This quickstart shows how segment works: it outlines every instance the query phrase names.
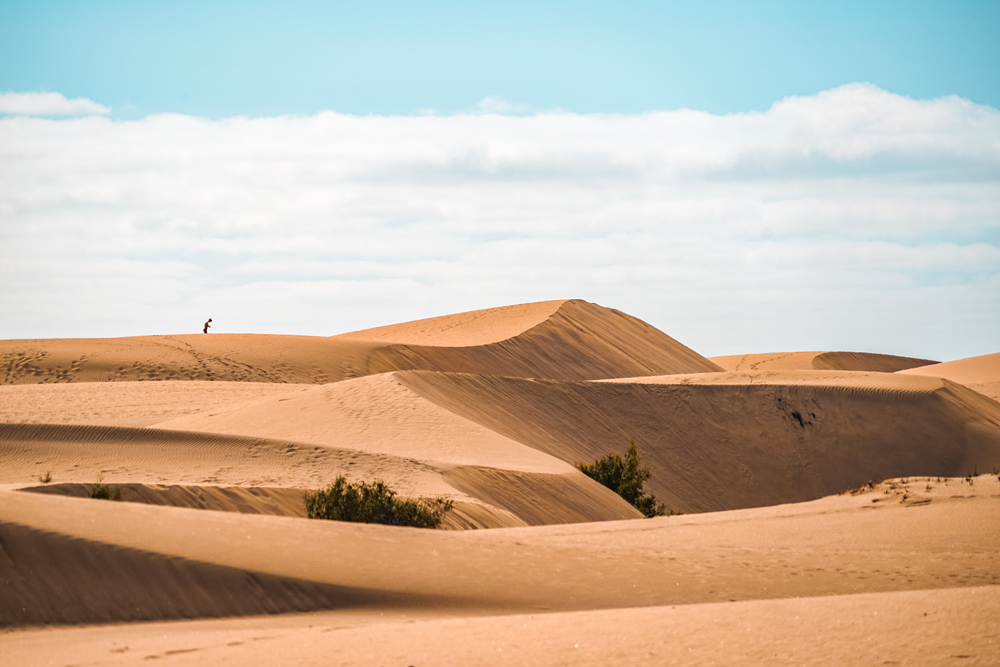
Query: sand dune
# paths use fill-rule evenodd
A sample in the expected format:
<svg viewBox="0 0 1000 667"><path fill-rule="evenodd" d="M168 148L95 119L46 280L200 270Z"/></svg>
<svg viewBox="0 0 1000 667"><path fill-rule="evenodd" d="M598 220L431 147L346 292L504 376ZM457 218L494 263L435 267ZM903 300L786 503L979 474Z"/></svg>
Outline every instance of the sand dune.
<svg viewBox="0 0 1000 667"><path fill-rule="evenodd" d="M121 501L174 507L301 518L307 517L303 494L316 489L299 489L284 487L264 487L168 485L125 483L109 483L121 496ZM453 508L443 518L441 528L462 530L469 529L523 526L531 524L506 511L484 503L459 500L453 500ZM21 487L20 491L90 499L93 483L51 483L37 486ZM545 513L535 524L587 521L592 519L583 511L566 511L567 506L564 501L539 503ZM518 494L526 498L533 498L530 488L527 493ZM548 485L534 484L547 490ZM532 512L524 512L531 518ZM529 484L535 480L529 477Z"/></svg>
<svg viewBox="0 0 1000 667"><path fill-rule="evenodd" d="M548 474L465 465L456 470L456 464L364 450L262 438L168 430L77 426L0 424L0 484L35 484L43 473L50 473L55 483L75 485L68 490L55 489L69 495L80 495L78 488L101 481L114 485L126 485L124 499L185 507L235 510L233 500L252 504L253 512L298 516L302 513L285 511L290 493L298 497L301 509L301 492L325 487L340 473L352 480L383 480L406 497L449 498L458 503L445 525L451 528L484 528L566 522L610 520L640 516L637 511L609 490L553 459ZM197 486L196 495L210 496L195 502L190 491L176 486ZM174 488L167 492L146 487L167 484ZM145 487L136 493L128 485ZM506 492L498 492L498 479Z"/></svg>
<svg viewBox="0 0 1000 667"><path fill-rule="evenodd" d="M382 478L409 496L447 496L459 501L477 501L531 525L553 521L625 518L635 512L616 496L575 470L575 463L592 461L611 450L622 451L634 439L653 475L648 488L676 512L703 512L810 500L887 477L915 475L955 476L1000 465L1000 406L967 389L937 378L898 374L822 371L687 374L597 382L561 382L420 371L370 376L174 419L150 429L87 431L68 427L51 436L29 429L7 456L0 478L23 482L51 468L58 481L92 482L101 473L116 482L271 486L319 488L341 472L353 478ZM541 510L562 497L559 509Z"/></svg>
<svg viewBox="0 0 1000 667"><path fill-rule="evenodd" d="M565 665L603 667L616 664L689 666L753 664L834 665L910 664L931 667L957 664L991 666L996 649L995 619L1000 615L1000 587L976 587L802 598L485 617L434 615L418 610L385 609L384 615L366 610L264 618L101 626L15 633L0 648L13 664L29 666L55 664L128 664L165 659L178 666L213 665L236 666L259 663L301 666L437 665L442 667L480 665Z"/></svg>
<svg viewBox="0 0 1000 667"><path fill-rule="evenodd" d="M840 352L792 352L737 355L714 357L709 359L727 371L786 370L837 370L882 372L889 373L938 363L929 360L874 353Z"/></svg>
<svg viewBox="0 0 1000 667"><path fill-rule="evenodd" d="M1000 402L1000 353L969 358L901 371L902 374L944 378L959 383L995 400Z"/></svg>
<svg viewBox="0 0 1000 667"><path fill-rule="evenodd" d="M913 475L955 476L1000 465L1000 412L995 403L948 381L891 374L834 372L824 379L819 371L803 376L789 376L767 383L744 374L704 374L702 384L695 384L693 375L610 382L562 382L422 372L396 374L400 381L427 399L500 434L570 463L590 461L612 450L623 451L633 439L654 475L647 485L656 496L679 512L712 511L809 500L886 477Z"/></svg>
<svg viewBox="0 0 1000 667"><path fill-rule="evenodd" d="M18 576L18 587L0 601L7 624L58 622L63 612L39 602L64 589L66 600L78 600L75 623L89 612L95 621L132 619L151 586L167 587L183 576L187 596L212 598L213 578L185 570L205 564L233 573L227 594L212 602L223 614L253 597L270 603L272 594L251 578L238 579L235 572L271 577L277 592L292 590L305 605L335 594L327 602L334 608L362 605L375 598L383 605L510 613L636 607L847 594L871 591L899 591L1000 584L992 556L1000 546L996 531L983 531L996 514L1000 480L981 476L972 486L958 479L942 483L921 479L799 505L684 517L455 533L194 510L0 491L0 521L5 543L28 545L6 550L3 577ZM108 586L107 559L140 559L134 567L157 581L122 578L114 596L90 590ZM85 556L60 562L57 555L71 547ZM171 614L203 616L205 609L171 609ZM177 568L157 568L152 561L173 560ZM24 576L35 568L46 577ZM927 551L930 542L942 548Z"/></svg>
<svg viewBox="0 0 1000 667"><path fill-rule="evenodd" d="M474 347L447 347L404 345L391 345L373 355L371 364L375 372L398 370L430 370L448 372L571 380L586 380L637 375L718 371L718 366L651 326L626 314L582 301L565 301L550 317L519 335L496 343Z"/></svg>
<svg viewBox="0 0 1000 667"><path fill-rule="evenodd" d="M1000 354L948 363L864 353L806 352L706 359L653 327L612 309L573 299L475 311L332 336L192 335L89 340L0 341L0 520L0 664L133 664L155 659L180 664L700 664L713 663L880 664L888 662L991 664L1000 616L1000 534L994 528L1000 501L1000 478L983 474L1000 466ZM301 496L342 474L353 480L382 479L404 497L454 500L442 531L306 520ZM653 475L646 488L683 515L643 520L636 509L574 467L635 441ZM87 498L98 479L120 488L124 503Z"/></svg>
<svg viewBox="0 0 1000 667"><path fill-rule="evenodd" d="M37 476L49 470L56 482L93 483L102 475L108 483L179 484L203 484L237 486L276 486L292 488L317 488L330 482L339 471L365 476L386 476L417 492L425 490L432 493L446 487L439 481L439 473L421 462L390 455L271 439L149 429L51 425L22 425L0 424L0 483L14 484L37 483Z"/></svg>
<svg viewBox="0 0 1000 667"><path fill-rule="evenodd" d="M283 396L314 387L314 385L279 384L264 382L231 382L221 381L151 382L100 382L45 384L27 384L0 386L0 423L68 424L112 426L147 426L171 419L271 397Z"/></svg>
<svg viewBox="0 0 1000 667"><path fill-rule="evenodd" d="M342 334L333 338L344 340L359 340L372 342L441 347L469 347L493 344L518 336L543 323L568 302L564 300L525 304L480 310L425 319Z"/></svg>
<svg viewBox="0 0 1000 667"><path fill-rule="evenodd" d="M29 384L83 382L186 380L321 384L390 371L419 369L575 380L720 370L716 365L648 324L619 312L582 301L571 300L473 312L332 337L227 334L156 336L110 339L65 339L0 341L0 384ZM371 341L357 337L370 334Z"/></svg>
<svg viewBox="0 0 1000 667"><path fill-rule="evenodd" d="M573 470L571 466L494 432L438 406L407 387L395 373L387 373L327 385L280 398L273 398L174 419L159 424L158 428L270 438L282 438L299 442L461 465L476 465L530 472L567 473Z"/></svg>
<svg viewBox="0 0 1000 667"><path fill-rule="evenodd" d="M369 373L365 361L378 345L345 340L334 346L324 337L245 334L192 334L105 339L56 339L0 341L0 384L21 384L181 380L318 384Z"/></svg>

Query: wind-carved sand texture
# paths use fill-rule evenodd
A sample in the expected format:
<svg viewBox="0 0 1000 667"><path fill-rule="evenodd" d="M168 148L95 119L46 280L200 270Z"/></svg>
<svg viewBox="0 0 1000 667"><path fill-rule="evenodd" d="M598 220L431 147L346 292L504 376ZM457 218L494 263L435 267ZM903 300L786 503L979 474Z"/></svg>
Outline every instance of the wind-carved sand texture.
<svg viewBox="0 0 1000 667"><path fill-rule="evenodd" d="M707 359L639 319L573 299L490 309L327 337L208 334L92 340L0 341L0 540L0 664L349 664L912 664L995 664L1000 620L1000 476L1000 354L946 363L862 353L795 353ZM353 481L384 480L403 497L453 500L441 531L307 520L302 493L323 487L341 474ZM680 515L649 519L575 467L633 442L653 474L645 488ZM121 491L121 503L88 498L98 480Z"/></svg>

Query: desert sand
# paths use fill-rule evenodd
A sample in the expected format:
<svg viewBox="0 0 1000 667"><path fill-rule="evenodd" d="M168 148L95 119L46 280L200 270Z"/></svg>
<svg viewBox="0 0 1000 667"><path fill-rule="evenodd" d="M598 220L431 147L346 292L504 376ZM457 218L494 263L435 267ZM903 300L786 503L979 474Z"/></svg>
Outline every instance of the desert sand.
<svg viewBox="0 0 1000 667"><path fill-rule="evenodd" d="M198 335L0 341L0 664L276 664L301 665L648 664L996 664L1000 623L1000 354L945 363L853 352L751 354L708 359L635 317L574 299L489 309L332 336ZM455 503L439 531L306 519L302 493L328 485L339 474L356 481L382 479L406 498L448 498ZM679 515L649 518L575 467L635 442L652 475L645 487ZM90 488L100 480L121 490L123 502L90 499Z"/></svg>
<svg viewBox="0 0 1000 667"><path fill-rule="evenodd" d="M788 370L834 370L857 371L896 372L936 364L936 361L882 354L835 351L819 352L807 352L773 353L735 355L711 358L711 360L727 371Z"/></svg>
<svg viewBox="0 0 1000 667"><path fill-rule="evenodd" d="M982 394L1000 402L1000 353L997 353L909 369L898 372L906 374L944 378L964 385L977 391Z"/></svg>

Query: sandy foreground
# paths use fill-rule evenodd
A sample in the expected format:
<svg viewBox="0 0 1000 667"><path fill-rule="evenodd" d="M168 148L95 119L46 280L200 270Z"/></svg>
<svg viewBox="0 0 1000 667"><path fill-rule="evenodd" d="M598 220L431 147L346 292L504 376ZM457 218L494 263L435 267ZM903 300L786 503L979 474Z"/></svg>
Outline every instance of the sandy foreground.
<svg viewBox="0 0 1000 667"><path fill-rule="evenodd" d="M557 301L466 313L335 336L168 336L125 339L0 341L0 664L194 664L383 665L556 664L995 664L1000 647L1000 459L1000 354L946 363L851 352L776 353L708 359L633 317L582 301ZM340 473L353 480L383 479L406 497L449 498L456 503L440 531L308 520L301 493L324 486ZM645 519L630 505L574 467L634 441L653 474L646 487L681 516ZM97 481L118 487L125 503L89 499Z"/></svg>

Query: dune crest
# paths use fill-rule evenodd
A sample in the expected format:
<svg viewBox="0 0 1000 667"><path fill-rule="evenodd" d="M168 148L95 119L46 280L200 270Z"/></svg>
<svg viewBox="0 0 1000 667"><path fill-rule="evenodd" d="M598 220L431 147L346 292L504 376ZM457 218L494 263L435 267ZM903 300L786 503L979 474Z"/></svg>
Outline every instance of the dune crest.
<svg viewBox="0 0 1000 667"><path fill-rule="evenodd" d="M900 371L903 375L924 376L944 378L968 387L1000 403L1000 353L991 354L968 358Z"/></svg>
<svg viewBox="0 0 1000 667"><path fill-rule="evenodd" d="M572 380L582 380L629 376L720 371L719 367L654 327L623 313L578 299L493 309L431 319L333 337L233 334L158 336L111 339L65 339L0 341L0 385L124 381L218 381L322 384L398 370L429 370ZM412 341L437 341L437 345L385 342L396 337ZM515 333L496 342L481 342ZM361 335L373 335L373 340L361 339ZM476 342L472 345L457 346L460 342Z"/></svg>
<svg viewBox="0 0 1000 667"><path fill-rule="evenodd" d="M0 563L0 576L19 578L10 595L0 596L0 616L6 625L191 617L260 612L260 604L271 605L271 613L288 610L291 598L307 608L359 608L375 602L388 610L408 605L430 610L474 610L497 613L606 609L863 593L875 578L881 592L1000 584L1000 575L983 551L996 548L996 538L982 535L995 513L1000 482L990 476L971 486L959 480L929 484L925 479L881 485L858 494L827 498L806 504L696 516L457 533L85 500L0 490L0 539L15 546ZM59 599L79 600L69 620L50 601L60 589ZM149 576L111 576L104 562ZM172 605L166 591L175 586L187 594ZM928 543L949 545L949 549L925 550ZM961 566L962 583L948 577ZM920 497L901 502L907 489ZM60 563L61 552L77 556ZM190 608L192 599L209 608Z"/></svg>
<svg viewBox="0 0 1000 667"><path fill-rule="evenodd" d="M825 370L866 371L890 373L937 363L929 360L874 353L842 352L792 352L737 355L710 358L713 362L728 371L772 370L776 371L791 370Z"/></svg>
<svg viewBox="0 0 1000 667"><path fill-rule="evenodd" d="M551 301L493 308L436 317L341 334L331 337L338 340L360 340L383 343L441 347L469 347L486 345L503 341L521 334L542 323L557 311L566 300Z"/></svg>

